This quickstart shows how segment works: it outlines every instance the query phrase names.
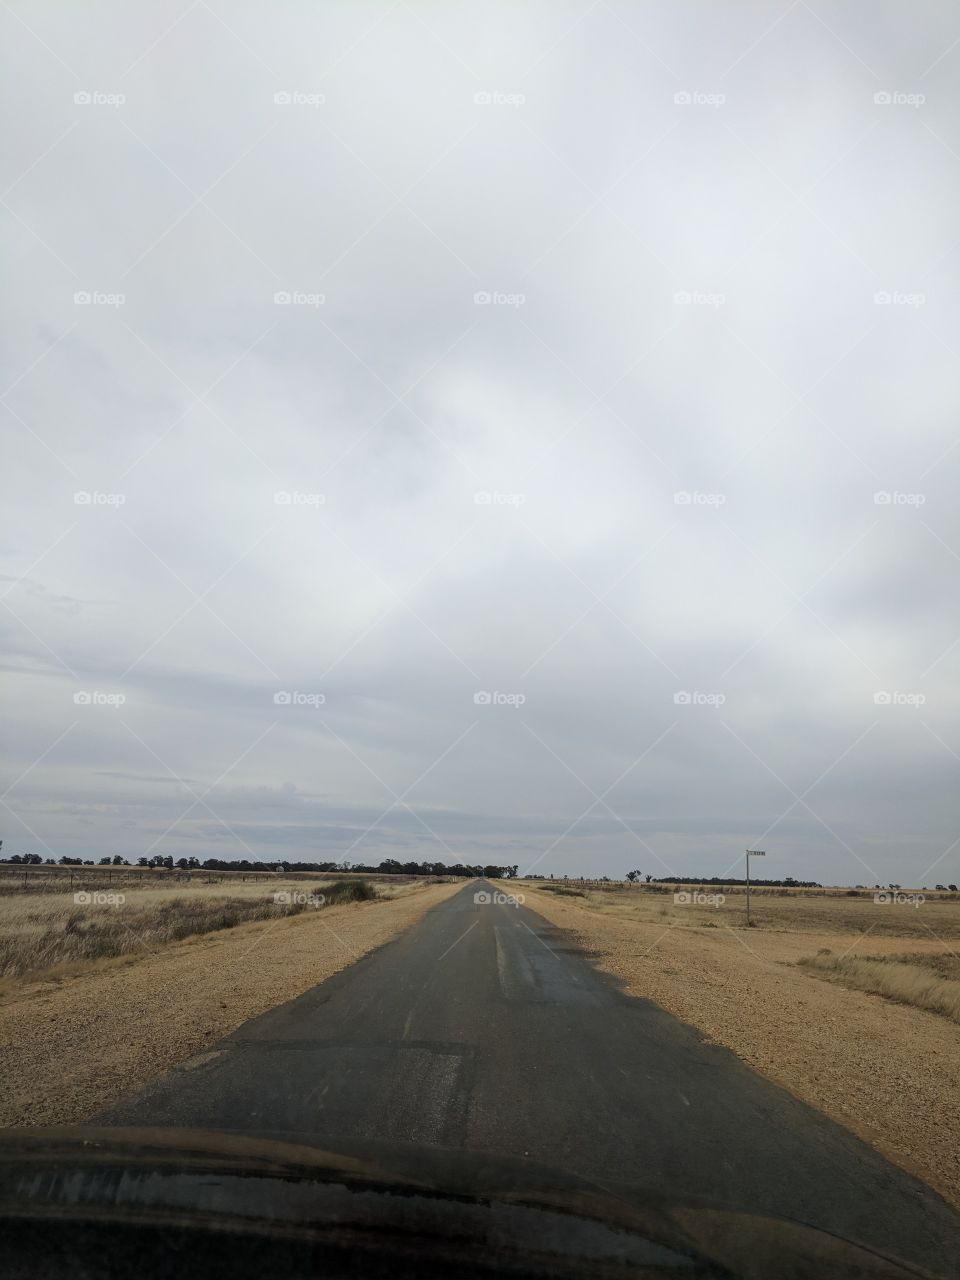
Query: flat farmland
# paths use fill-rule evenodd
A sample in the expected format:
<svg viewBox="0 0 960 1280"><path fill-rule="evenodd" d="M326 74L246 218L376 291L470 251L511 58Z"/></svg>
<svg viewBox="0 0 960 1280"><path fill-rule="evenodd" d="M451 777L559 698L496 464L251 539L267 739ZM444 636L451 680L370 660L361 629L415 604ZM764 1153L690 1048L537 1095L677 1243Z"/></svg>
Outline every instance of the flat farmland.
<svg viewBox="0 0 960 1280"><path fill-rule="evenodd" d="M960 940L960 893L918 889L886 890L758 888L751 890L752 931L810 934L821 933L853 939L859 935L930 938L932 933L944 939ZM601 885L593 882L520 880L510 883L522 891L533 889L580 901L606 914L623 916L646 922L674 922L697 927L743 927L746 923L746 894L742 885L681 884L662 886ZM689 893L691 901L683 904L673 901L676 893ZM721 893L725 901L715 905L708 899ZM878 892L890 900L878 903L873 898Z"/></svg>
<svg viewBox="0 0 960 1280"><path fill-rule="evenodd" d="M412 892L424 882L411 877L369 878L323 874L191 873L141 872L124 868L84 868L69 875L59 868L32 869L28 876L7 873L0 878L0 981L6 985L28 976L63 976L118 957L134 958L174 942L259 921L272 921L357 900L388 900Z"/></svg>

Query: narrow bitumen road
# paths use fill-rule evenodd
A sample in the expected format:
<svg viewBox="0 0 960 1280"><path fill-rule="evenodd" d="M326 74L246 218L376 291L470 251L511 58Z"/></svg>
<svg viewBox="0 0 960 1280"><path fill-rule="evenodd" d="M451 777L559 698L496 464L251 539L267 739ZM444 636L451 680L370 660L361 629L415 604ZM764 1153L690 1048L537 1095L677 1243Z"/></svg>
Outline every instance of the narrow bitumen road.
<svg viewBox="0 0 960 1280"><path fill-rule="evenodd" d="M429 912L417 926L300 997L251 1021L206 1053L94 1119L93 1123L187 1127L283 1137L356 1154L378 1142L409 1143L527 1158L625 1193L644 1189L802 1221L910 1260L949 1277L960 1276L960 1215L923 1184L886 1161L863 1143L652 1003L628 997L557 930L527 908L475 902L475 894L493 887L476 881Z"/></svg>

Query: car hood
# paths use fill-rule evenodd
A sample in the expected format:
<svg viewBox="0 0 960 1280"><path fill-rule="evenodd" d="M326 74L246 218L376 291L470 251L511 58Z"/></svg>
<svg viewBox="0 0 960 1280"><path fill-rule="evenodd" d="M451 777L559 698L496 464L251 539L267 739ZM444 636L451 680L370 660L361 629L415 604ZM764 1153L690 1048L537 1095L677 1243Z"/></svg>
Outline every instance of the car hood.
<svg viewBox="0 0 960 1280"><path fill-rule="evenodd" d="M74 1270L88 1276L123 1274L122 1270L96 1270L97 1249L136 1248L142 1276L178 1274L162 1270L159 1240L179 1238L198 1260L197 1235L218 1238L221 1264L232 1251L231 1274L240 1278L264 1241L272 1242L274 1275L306 1275L322 1264L326 1276L416 1275L586 1277L637 1275L768 1277L930 1277L930 1273L801 1223L761 1216L722 1206L632 1190L620 1192L528 1162L437 1148L350 1141L329 1150L277 1138L183 1130L72 1127L0 1131L0 1234L25 1255L24 1275L31 1274L25 1249L42 1249L64 1228L84 1256L94 1259ZM287 1262L277 1267L280 1245Z"/></svg>

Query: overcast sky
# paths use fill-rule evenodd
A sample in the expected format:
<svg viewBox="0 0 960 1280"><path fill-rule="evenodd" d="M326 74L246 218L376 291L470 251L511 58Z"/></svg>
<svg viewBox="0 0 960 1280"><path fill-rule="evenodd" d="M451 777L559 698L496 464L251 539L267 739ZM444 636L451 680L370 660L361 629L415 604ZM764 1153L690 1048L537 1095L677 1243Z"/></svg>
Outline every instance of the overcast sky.
<svg viewBox="0 0 960 1280"><path fill-rule="evenodd" d="M12 3L3 7L7 289L3 422L4 854L485 860L550 874L727 874L756 843L769 850L764 872L845 884L958 880L959 398L960 19L949 3L498 4Z"/></svg>

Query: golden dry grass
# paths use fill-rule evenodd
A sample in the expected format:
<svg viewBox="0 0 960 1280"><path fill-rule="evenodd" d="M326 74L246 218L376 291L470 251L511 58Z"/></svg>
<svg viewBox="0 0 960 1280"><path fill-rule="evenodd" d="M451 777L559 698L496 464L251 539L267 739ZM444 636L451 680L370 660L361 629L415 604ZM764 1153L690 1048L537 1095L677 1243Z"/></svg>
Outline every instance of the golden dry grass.
<svg viewBox="0 0 960 1280"><path fill-rule="evenodd" d="M741 938L745 948L758 947L770 960L801 965L818 976L960 1021L960 895L931 893L916 907L909 900L876 902L873 891L759 889L752 896L752 926L746 930L745 893L741 887L727 887L722 904L675 903L673 892L646 886L532 885L561 900L577 903L598 916L667 929L717 929ZM879 944L884 954L863 956L862 945L869 937L872 951ZM830 943L813 955L803 945L804 938L813 943ZM918 949L903 956L903 941ZM706 885L702 892L716 892L715 887Z"/></svg>
<svg viewBox="0 0 960 1280"><path fill-rule="evenodd" d="M940 1014L960 1024L960 959L952 954L899 956L895 955L862 957L846 955L836 955L826 951L801 960L801 964L849 987L883 996L898 1002Z"/></svg>
<svg viewBox="0 0 960 1280"><path fill-rule="evenodd" d="M861 935L924 940L960 940L960 894L929 892L919 908L904 902L875 903L873 891L769 889L762 888L751 892L752 933L757 932L802 933L848 936L852 943ZM552 896L579 902L590 909L641 923L656 923L709 928L743 929L746 922L746 897L742 887L724 886L725 901L719 906L674 903L674 887L628 886L597 887L588 885L514 881L512 891L547 890ZM719 886L703 885L702 893L717 893ZM701 886L675 886L692 893L701 891Z"/></svg>
<svg viewBox="0 0 960 1280"><path fill-rule="evenodd" d="M28 866L5 864L0 867L0 902L11 896L74 892L80 890L169 892L202 891L219 886L221 893L242 894L271 884L280 887L293 883L314 882L320 879L330 882L360 878L401 886L423 878L406 875L364 875L354 872L276 872L269 868L257 871L191 870L121 866Z"/></svg>
<svg viewBox="0 0 960 1280"><path fill-rule="evenodd" d="M316 908L307 895L322 895L327 906L376 897L395 898L411 893L413 885L351 879L335 881L315 879L311 882L273 877L267 885L262 881L182 885L153 883L146 887L120 888L115 880L104 890L78 889L92 900L76 902L74 894L61 892L16 893L0 896L0 977L8 981L50 972L71 971L111 958L152 952L172 942L257 921L274 920ZM286 894L290 901L276 901L275 894Z"/></svg>

